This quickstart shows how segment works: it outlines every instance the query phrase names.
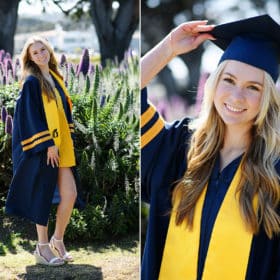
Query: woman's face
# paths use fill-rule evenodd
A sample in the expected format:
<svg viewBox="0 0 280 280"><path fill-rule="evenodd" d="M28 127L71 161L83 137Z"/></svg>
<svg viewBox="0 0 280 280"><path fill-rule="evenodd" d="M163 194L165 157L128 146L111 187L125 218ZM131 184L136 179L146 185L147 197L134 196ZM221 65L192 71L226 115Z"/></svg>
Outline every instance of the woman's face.
<svg viewBox="0 0 280 280"><path fill-rule="evenodd" d="M31 60L37 65L39 66L39 68L45 67L49 65L48 64L50 59L50 54L48 50L45 45L40 42L34 42L29 48L29 52Z"/></svg>
<svg viewBox="0 0 280 280"><path fill-rule="evenodd" d="M260 69L238 61L233 60L229 60L226 65L220 78L217 87L214 97L214 105L219 115L227 126L236 126L250 129L252 126L256 117L259 112L263 92L264 76L264 71Z"/></svg>

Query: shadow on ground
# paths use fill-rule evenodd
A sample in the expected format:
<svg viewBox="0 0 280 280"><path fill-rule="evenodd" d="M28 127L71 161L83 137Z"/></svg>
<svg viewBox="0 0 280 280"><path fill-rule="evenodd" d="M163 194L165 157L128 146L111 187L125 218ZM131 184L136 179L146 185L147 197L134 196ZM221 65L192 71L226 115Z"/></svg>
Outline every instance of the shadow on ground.
<svg viewBox="0 0 280 280"><path fill-rule="evenodd" d="M8 217L0 213L0 255L4 256L8 253L17 254L20 247L26 251L33 252L35 247L36 241L37 236L36 235L35 225L31 223L27 220L22 218L14 217ZM120 249L126 251L133 252L137 246L138 241L139 237L138 234L133 234L124 238L117 238L100 242L101 241L85 241L80 242L76 240L73 243L73 240L68 240L66 233L65 239L65 243L69 251L70 250L79 251L80 248L85 248L90 251L101 253L108 249L112 250L116 250Z"/></svg>
<svg viewBox="0 0 280 280"><path fill-rule="evenodd" d="M83 280L103 280L102 272L100 267L96 267L91 265L85 265L67 264L60 267L48 267L41 265L32 265L26 267L26 273L21 274L17 275L17 279L28 280L52 280L56 279L63 280L72 280L76 279Z"/></svg>

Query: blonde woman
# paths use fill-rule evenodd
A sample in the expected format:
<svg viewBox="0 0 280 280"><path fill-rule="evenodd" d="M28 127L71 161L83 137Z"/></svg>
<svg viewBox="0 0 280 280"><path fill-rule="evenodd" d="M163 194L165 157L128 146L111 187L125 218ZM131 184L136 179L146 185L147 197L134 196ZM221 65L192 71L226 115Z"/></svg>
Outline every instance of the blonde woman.
<svg viewBox="0 0 280 280"><path fill-rule="evenodd" d="M265 15L213 27L208 25L206 21L185 22L174 30L142 59L142 115L141 119L142 139L142 166L141 173L142 199L150 204L149 222L143 258L141 275L143 280L166 279L182 279L273 280L280 279L280 213L279 209L280 193L279 181L280 165L280 140L279 136L280 120L280 96L274 85L278 77L278 57L280 42L280 26L269 16ZM153 106L148 103L146 85L174 56L191 51L208 38L224 50L217 69L209 78L206 84L202 109L199 117L195 120L186 119L170 124L165 123L158 114Z"/></svg>
<svg viewBox="0 0 280 280"><path fill-rule="evenodd" d="M58 64L55 58L54 52L48 41L40 37L32 37L26 43L21 54L22 71L21 80L22 88L15 108L12 144L13 151L13 176L6 203L6 213L27 218L36 224L38 242L34 253L37 263L53 266L57 266L73 260L72 256L66 251L63 241L64 234L77 196L76 184L73 172L76 165L72 137L74 127L71 114L72 103L57 66ZM48 222L51 205L56 184L59 188L60 200L57 210L55 230L49 244L48 233Z"/></svg>

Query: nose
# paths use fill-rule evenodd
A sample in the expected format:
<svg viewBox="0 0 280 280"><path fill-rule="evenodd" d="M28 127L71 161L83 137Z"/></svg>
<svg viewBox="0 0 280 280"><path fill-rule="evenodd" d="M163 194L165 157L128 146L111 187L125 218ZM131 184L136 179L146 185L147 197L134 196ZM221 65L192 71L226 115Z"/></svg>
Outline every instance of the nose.
<svg viewBox="0 0 280 280"><path fill-rule="evenodd" d="M39 58L43 58L45 54L43 53L45 52L39 52Z"/></svg>
<svg viewBox="0 0 280 280"><path fill-rule="evenodd" d="M238 86L237 86L233 88L231 92L231 98L234 100L243 100L244 98L244 92L243 88L242 88Z"/></svg>

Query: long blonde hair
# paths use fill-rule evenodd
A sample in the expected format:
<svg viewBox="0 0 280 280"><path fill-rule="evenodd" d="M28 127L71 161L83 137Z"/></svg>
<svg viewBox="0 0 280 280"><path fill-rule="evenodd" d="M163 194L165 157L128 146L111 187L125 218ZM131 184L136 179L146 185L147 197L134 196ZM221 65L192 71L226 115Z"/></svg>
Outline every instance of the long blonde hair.
<svg viewBox="0 0 280 280"><path fill-rule="evenodd" d="M265 71L264 76L264 85L260 111L254 123L251 131L252 139L251 145L244 155L242 162L242 177L237 189L237 193L239 193L239 206L241 215L245 223L252 233L257 233L262 225L266 233L269 238L280 232L280 217L276 210L279 205L280 197L279 177L275 169L275 165L280 155L280 137L279 133L280 125L280 96L271 77ZM210 75L205 86L205 94L201 112L198 118L191 123L190 128L194 131L190 141L190 148L187 155L188 167L183 177L177 184L173 193L173 205L176 196L179 194L180 200L176 215L176 224L179 225L185 220L188 227L192 227L196 203L209 179L212 171L215 160L222 146L225 132L225 125L216 110L214 104L214 94L218 83L227 61L223 61L218 67L215 72ZM256 214L253 207L253 199L256 194L258 201L258 210Z"/></svg>
<svg viewBox="0 0 280 280"><path fill-rule="evenodd" d="M52 86L48 80L44 77L39 67L31 60L30 51L30 46L35 43L39 42L45 46L48 51L50 55L50 59L48 64L50 69L56 73L59 77L63 78L58 69L58 64L56 59L54 53L53 49L47 40L42 37L38 36L31 36L26 42L21 53L21 68L22 70L20 83L22 84L28 75L32 75L38 78L42 91L48 96L48 100L55 99L55 95L54 90Z"/></svg>

